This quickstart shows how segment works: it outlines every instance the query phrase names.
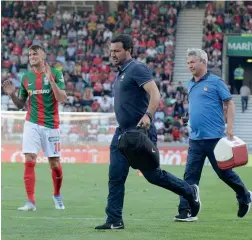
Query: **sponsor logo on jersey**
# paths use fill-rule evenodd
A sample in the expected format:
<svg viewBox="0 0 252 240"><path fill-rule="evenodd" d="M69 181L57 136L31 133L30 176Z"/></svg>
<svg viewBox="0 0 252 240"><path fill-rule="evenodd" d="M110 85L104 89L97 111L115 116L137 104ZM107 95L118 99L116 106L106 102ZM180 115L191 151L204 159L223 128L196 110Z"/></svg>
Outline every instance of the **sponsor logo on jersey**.
<svg viewBox="0 0 252 240"><path fill-rule="evenodd" d="M53 137L50 137L48 138L49 142L59 142L59 137L57 136Z"/></svg>
<svg viewBox="0 0 252 240"><path fill-rule="evenodd" d="M49 81L45 75L43 81L44 81L44 85L48 85L49 83Z"/></svg>
<svg viewBox="0 0 252 240"><path fill-rule="evenodd" d="M60 81L64 83L64 79L62 75L59 79L59 81Z"/></svg>
<svg viewBox="0 0 252 240"><path fill-rule="evenodd" d="M39 90L28 90L28 94L29 96L33 95L42 94L46 94L50 93L50 90L49 89L41 90L43 89Z"/></svg>

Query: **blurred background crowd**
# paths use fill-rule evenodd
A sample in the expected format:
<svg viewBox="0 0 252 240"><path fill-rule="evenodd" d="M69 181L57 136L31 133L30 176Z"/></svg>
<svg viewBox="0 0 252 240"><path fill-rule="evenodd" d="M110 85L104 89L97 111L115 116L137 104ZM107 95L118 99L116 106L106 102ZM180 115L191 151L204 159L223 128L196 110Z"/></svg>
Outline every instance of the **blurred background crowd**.
<svg viewBox="0 0 252 240"><path fill-rule="evenodd" d="M109 12L106 2L96 2L94 11L76 12L60 11L52 2L40 1L2 1L2 46L1 50L2 56L1 62L2 66L1 76L3 81L8 78L12 81L18 91L20 87L20 80L23 73L31 68L28 63L28 49L31 44L42 44L47 52L47 60L50 65L63 71L68 99L64 105L60 105L60 112L113 112L113 83L115 79L116 73L111 67L109 61L109 49L110 41L115 34L126 33L131 35L134 43L133 57L139 61L148 65L161 92L162 98L154 119L158 134L159 141L167 141L188 142L188 128L182 126L178 120L180 116L188 111L188 94L181 82L173 84L173 73L175 52L177 17L182 7L188 3L179 1L163 1L119 2L117 11ZM221 75L222 62L223 34L232 32L237 33L252 33L252 5L245 2L240 1L236 2L227 2L226 7L223 11L217 11L212 2L203 2L205 10L203 48L209 54L209 68L216 70L216 74ZM11 99L2 92L2 110L17 110ZM189 6L197 9L199 2L192 1Z"/></svg>

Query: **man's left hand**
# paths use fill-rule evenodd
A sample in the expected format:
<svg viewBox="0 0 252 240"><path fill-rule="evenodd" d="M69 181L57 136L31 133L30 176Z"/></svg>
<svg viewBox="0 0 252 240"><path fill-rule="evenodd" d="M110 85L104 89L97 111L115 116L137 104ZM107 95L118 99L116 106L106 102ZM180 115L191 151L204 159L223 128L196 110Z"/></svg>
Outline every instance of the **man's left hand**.
<svg viewBox="0 0 252 240"><path fill-rule="evenodd" d="M145 114L141 119L137 125L137 126L141 126L143 128L149 129L151 121L150 123L150 119L149 116Z"/></svg>
<svg viewBox="0 0 252 240"><path fill-rule="evenodd" d="M233 126L227 126L227 128L225 132L227 135L228 140L232 141L233 139L233 134L234 136L233 131Z"/></svg>
<svg viewBox="0 0 252 240"><path fill-rule="evenodd" d="M55 82L52 76L51 69L51 68L47 62L45 62L45 73L46 77L49 81L49 82L53 83L51 82Z"/></svg>

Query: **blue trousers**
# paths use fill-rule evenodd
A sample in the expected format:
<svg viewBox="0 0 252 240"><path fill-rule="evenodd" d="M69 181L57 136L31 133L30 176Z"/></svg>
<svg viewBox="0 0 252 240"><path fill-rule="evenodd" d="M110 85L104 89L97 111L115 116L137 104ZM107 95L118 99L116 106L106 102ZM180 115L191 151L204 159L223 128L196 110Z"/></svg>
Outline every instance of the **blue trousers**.
<svg viewBox="0 0 252 240"><path fill-rule="evenodd" d="M219 140L220 139L211 139L207 140L189 140L189 147L187 160L186 167L184 175L184 180L190 184L195 184L199 185L199 183L201 176L202 170L206 156L208 158L214 170L220 179L223 181L236 192L236 196L239 203L244 203L246 204L250 202L250 195L240 178L232 169L228 170L222 170L218 168L217 162L214 155L214 149ZM179 212L187 210L191 210L190 209L188 202L185 198L181 197L180 196Z"/></svg>
<svg viewBox="0 0 252 240"><path fill-rule="evenodd" d="M127 159L121 153L117 148L119 135L123 132L120 128L117 128L111 143L110 148L110 155L109 178L109 192L107 200L107 205L106 210L107 218L106 223L114 223L122 221L122 213L124 200L125 186L125 182L127 178L129 171L129 164ZM186 199L190 200L193 196L193 189L188 183L159 168L151 170L141 170L145 178L151 183L164 188L184 197ZM148 133L151 140L156 144L157 140L155 127L152 125Z"/></svg>

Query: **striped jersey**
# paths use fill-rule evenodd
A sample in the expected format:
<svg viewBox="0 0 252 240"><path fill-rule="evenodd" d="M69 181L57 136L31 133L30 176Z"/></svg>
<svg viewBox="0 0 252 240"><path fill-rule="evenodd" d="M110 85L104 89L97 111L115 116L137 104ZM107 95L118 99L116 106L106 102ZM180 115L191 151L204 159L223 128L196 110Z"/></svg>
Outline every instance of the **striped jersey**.
<svg viewBox="0 0 252 240"><path fill-rule="evenodd" d="M19 96L28 99L28 104L27 109L26 120L36 124L44 126L48 128L59 128L59 118L58 103L55 97L49 81L44 73L36 73L32 71L29 71L22 76L20 91L19 92ZM51 72L54 79L58 87L62 90L66 89L65 88L64 80L62 72L51 67Z"/></svg>

